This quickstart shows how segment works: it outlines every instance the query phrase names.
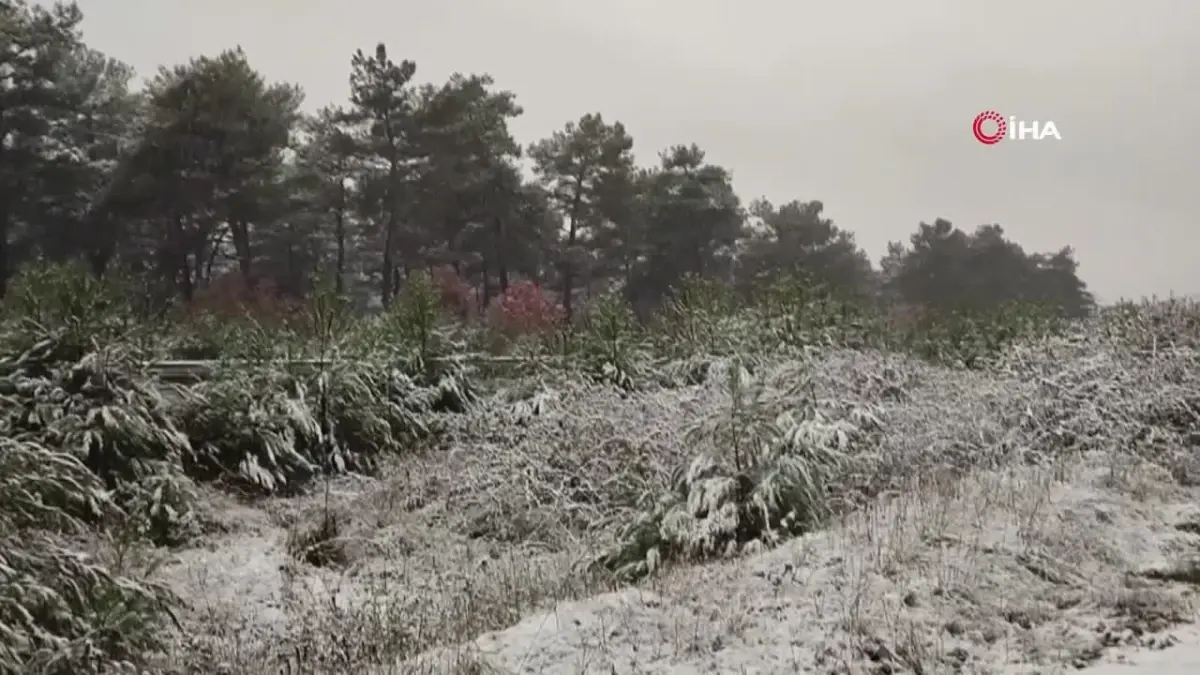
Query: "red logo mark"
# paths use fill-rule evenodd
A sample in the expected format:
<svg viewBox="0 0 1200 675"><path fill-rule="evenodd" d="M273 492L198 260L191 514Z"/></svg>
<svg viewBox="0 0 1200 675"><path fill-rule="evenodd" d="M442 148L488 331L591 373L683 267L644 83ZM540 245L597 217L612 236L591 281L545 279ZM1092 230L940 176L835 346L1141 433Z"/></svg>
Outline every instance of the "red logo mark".
<svg viewBox="0 0 1200 675"><path fill-rule="evenodd" d="M1005 137L1007 132L1007 122L996 111L988 110L977 115L974 119L972 127L974 137L983 144L992 145L997 143ZM984 127L987 122L994 122L996 127L993 133L987 133Z"/></svg>

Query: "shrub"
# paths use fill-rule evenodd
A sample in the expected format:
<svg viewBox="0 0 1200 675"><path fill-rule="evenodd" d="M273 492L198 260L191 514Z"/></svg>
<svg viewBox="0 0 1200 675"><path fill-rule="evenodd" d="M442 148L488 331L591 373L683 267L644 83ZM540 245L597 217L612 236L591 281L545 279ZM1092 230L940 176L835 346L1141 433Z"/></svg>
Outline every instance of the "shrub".
<svg viewBox="0 0 1200 675"><path fill-rule="evenodd" d="M648 357L644 345L643 334L629 305L616 294L607 294L590 303L583 316L582 329L578 337L578 351L585 368L597 381L612 384L624 389L633 389Z"/></svg>
<svg viewBox="0 0 1200 675"><path fill-rule="evenodd" d="M208 285L196 292L186 308L186 312L190 317L203 316L210 317L220 322L239 321L247 319L266 327L282 327L295 320L300 312L299 304L284 296L270 280L248 280L240 272L230 272L211 280Z"/></svg>
<svg viewBox="0 0 1200 675"><path fill-rule="evenodd" d="M276 367L230 369L195 387L181 407L180 418L194 449L183 463L189 474L201 480L223 479L264 494L291 493L318 475L351 471L372 473L379 455L399 452L434 433L428 416L444 393L440 387L423 387L399 370L357 363L336 365L312 378L303 378Z"/></svg>
<svg viewBox="0 0 1200 675"><path fill-rule="evenodd" d="M433 270L432 275L433 282L438 291L443 308L463 318L467 318L472 312L473 308L474 290L459 274L452 265L443 265Z"/></svg>
<svg viewBox="0 0 1200 675"><path fill-rule="evenodd" d="M661 564L681 559L699 560L741 552L748 544L770 545L818 526L829 513L828 488L849 463L854 450L869 444L870 435L883 425L875 411L859 410L840 420L820 409L816 401L803 393L810 383L804 377L783 388L752 376L739 357L728 364L723 387L730 403L728 414L700 422L689 434L689 446L703 449L672 477L670 490L649 500L652 504L624 529L615 545L594 562L620 579L632 580L655 572Z"/></svg>
<svg viewBox="0 0 1200 675"><path fill-rule="evenodd" d="M76 362L47 362L38 352L28 352L1 365L0 387L9 394L0 404L0 434L35 443L78 458L114 498L122 516L143 535L161 544L177 543L196 533L197 521L190 507L193 497L188 480L181 473L181 461L192 451L188 440L170 419L168 407L156 384L140 373L137 352L115 346L85 356ZM72 510L72 516L97 523L101 512ZM58 494L57 506L66 509L70 494ZM46 340L45 353L56 353L52 340Z"/></svg>
<svg viewBox="0 0 1200 675"><path fill-rule="evenodd" d="M132 667L164 645L164 621L179 600L165 589L78 551L79 541L98 529L123 538L149 538L160 543L173 543L193 532L189 483L179 472L179 455L187 449L187 442L164 416L160 397L128 373L129 362L110 352L91 354L78 363L61 363L47 357L64 351L51 340L42 340L39 348L0 362L0 544L0 672L97 673Z"/></svg>
<svg viewBox="0 0 1200 675"><path fill-rule="evenodd" d="M171 609L181 601L164 587L113 570L75 551L62 535L40 531L15 531L0 520L0 672L68 675L128 671L165 646L167 622Z"/></svg>
<svg viewBox="0 0 1200 675"><path fill-rule="evenodd" d="M992 363L1001 352L1020 340L1040 337L1059 331L1062 325L1050 309L1029 303L1010 303L990 311L945 311L910 308L906 315L896 316L889 332L893 346L908 350L934 362L971 368L982 368Z"/></svg>
<svg viewBox="0 0 1200 675"><path fill-rule="evenodd" d="M659 316L659 346L661 350L678 355L701 353L716 355L731 353L737 341L745 335L738 332L745 327L744 317L739 317L736 308L736 299L731 288L718 282L688 276L671 295Z"/></svg>
<svg viewBox="0 0 1200 675"><path fill-rule="evenodd" d="M216 359L224 357L259 359L278 357L281 345L290 345L297 332L311 337L311 328L299 303L285 296L268 280L250 283L239 273L233 272L213 279L207 286L199 290L179 314L170 349L173 357L188 359Z"/></svg>
<svg viewBox="0 0 1200 675"><path fill-rule="evenodd" d="M9 349L22 350L33 347L38 337L56 335L55 345L62 351L55 356L68 360L78 359L96 343L105 343L126 336L135 323L132 300L136 294L127 279L114 276L98 278L82 263L71 262L52 264L36 264L23 267L14 277L0 307L0 314L11 329L2 336Z"/></svg>
<svg viewBox="0 0 1200 675"><path fill-rule="evenodd" d="M509 337L542 334L552 331L560 325L565 317L565 313L560 303L552 299L538 284L528 281L518 281L509 285L504 294L490 305L488 318L491 327Z"/></svg>

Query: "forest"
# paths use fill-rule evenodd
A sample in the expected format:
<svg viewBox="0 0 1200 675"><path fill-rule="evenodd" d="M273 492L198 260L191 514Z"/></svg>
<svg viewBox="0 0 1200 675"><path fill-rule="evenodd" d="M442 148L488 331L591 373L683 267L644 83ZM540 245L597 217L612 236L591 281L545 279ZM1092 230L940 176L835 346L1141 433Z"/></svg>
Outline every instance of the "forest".
<svg viewBox="0 0 1200 675"><path fill-rule="evenodd" d="M657 307L684 278L719 280L747 297L780 277L793 276L843 297L953 310L992 310L1012 300L1041 304L1073 317L1086 313L1092 303L1069 246L1050 253L1027 253L994 223L963 231L944 219L917 224L908 242L894 242L877 266L815 198L773 203L736 194L729 169L707 162L704 150L683 138L646 164L635 152L635 141L622 123L589 111L540 140L522 144L509 133L509 121L522 114L518 94L505 90L486 73L456 74L445 82L421 82L415 61L395 60L383 43L347 56L347 98L308 114L300 86L264 79L239 48L164 67L138 90L130 66L88 47L76 6L30 7L22 0L5 4L5 66L0 97L0 289L27 263L83 260L97 277L115 272L137 281L154 307L191 302L215 281L297 297L309 295L320 276L361 306L388 306L406 277L430 269L469 287L474 308L486 307L515 280L527 281L554 295L569 319L585 299L615 290L642 313Z"/></svg>

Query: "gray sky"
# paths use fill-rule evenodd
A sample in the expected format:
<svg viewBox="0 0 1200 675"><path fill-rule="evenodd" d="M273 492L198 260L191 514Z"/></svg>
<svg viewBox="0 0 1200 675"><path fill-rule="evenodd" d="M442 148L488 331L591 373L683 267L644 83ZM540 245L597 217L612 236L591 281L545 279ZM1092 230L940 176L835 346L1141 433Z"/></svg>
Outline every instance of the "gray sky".
<svg viewBox="0 0 1200 675"><path fill-rule="evenodd" d="M415 60L418 79L440 81L453 71L490 73L526 107L513 132L525 144L592 110L627 124L641 163L655 163L657 152L670 144L697 142L712 161L729 167L742 198L822 200L834 222L853 231L876 261L889 240L907 239L919 221L944 217L966 230L995 221L1028 250L1048 251L1074 245L1085 281L1104 300L1147 294L1200 294L1200 0L1047 0L806 3L793 0L440 0L80 0L87 42L151 76L158 67L239 45L269 78L302 84L310 109L347 99L350 53L385 41L393 58ZM1025 120L1055 121L1063 139L981 145L969 131L974 116L987 108Z"/></svg>

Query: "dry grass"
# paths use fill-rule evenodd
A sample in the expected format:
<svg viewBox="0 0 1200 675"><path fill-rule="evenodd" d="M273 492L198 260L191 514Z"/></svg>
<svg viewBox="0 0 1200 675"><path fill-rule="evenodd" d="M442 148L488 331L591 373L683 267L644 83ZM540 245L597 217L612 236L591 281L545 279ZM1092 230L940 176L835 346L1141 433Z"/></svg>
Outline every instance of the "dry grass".
<svg viewBox="0 0 1200 675"><path fill-rule="evenodd" d="M1170 545L1183 542L1171 518L1189 505L1177 489L1149 499L1104 486L1108 468L1075 462L1053 468L1025 467L948 481L925 481L828 529L755 557L696 568L682 568L640 589L558 606L555 611L530 617L515 627L477 640L477 657L506 672L662 672L1001 672L1013 665L1083 664L1098 658L1103 648L1125 644L1154 645L1158 633L1192 617L1192 598L1188 586L1151 581L1149 571L1171 563ZM413 662L372 672L401 673L427 666L445 654L429 654Z"/></svg>
<svg viewBox="0 0 1200 675"><path fill-rule="evenodd" d="M1188 477L1188 397L1199 383L1193 356L1158 353L1153 361L1103 345L1062 338L1015 352L992 373L949 371L896 356L843 352L769 366L773 377L811 377L814 396L832 409L876 411L885 428L837 477L839 516L823 530L758 553L700 565L675 565L635 587L618 589L586 566L677 467L701 449L686 439L695 422L727 408L728 395L710 384L637 394L567 382L553 383L537 414L515 409L501 396L453 431L453 451L394 466L377 481L341 479L330 490L339 531L321 540L344 554L344 566L320 567L296 561L298 533L325 517L318 495L268 503L269 513L238 507L234 529L203 547L180 552L168 577L194 606L186 621L193 638L179 645L172 669L237 673L369 673L1006 672L1096 661L1112 646L1169 644L1163 632L1194 617L1192 590L1200 548L1196 489Z"/></svg>

